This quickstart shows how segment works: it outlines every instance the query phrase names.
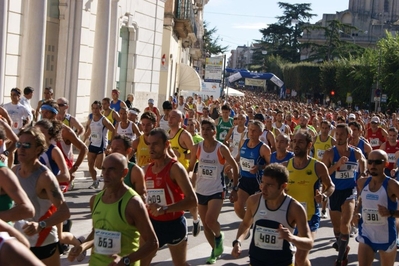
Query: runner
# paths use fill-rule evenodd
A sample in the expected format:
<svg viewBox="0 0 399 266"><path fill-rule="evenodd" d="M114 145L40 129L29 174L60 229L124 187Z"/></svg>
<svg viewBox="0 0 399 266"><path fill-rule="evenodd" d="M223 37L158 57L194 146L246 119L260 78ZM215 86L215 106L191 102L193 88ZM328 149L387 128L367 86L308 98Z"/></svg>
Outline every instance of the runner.
<svg viewBox="0 0 399 266"><path fill-rule="evenodd" d="M247 211L244 218L239 227L236 238L233 242L233 248L232 253L233 257L238 258L241 253L241 243L250 230L251 225L253 225L253 235L249 249L250 265L255 266L282 265L293 265L293 244L299 249L309 252L313 245L313 239L309 228L307 224L306 212L299 202L286 194L285 191L288 182L289 174L286 168L277 164L270 164L265 168L260 185L261 193L256 194L249 197L247 203ZM298 235L293 234L295 228L297 229Z"/></svg>
<svg viewBox="0 0 399 266"><path fill-rule="evenodd" d="M389 164L388 166L384 168L385 174L389 177L391 177L391 172L395 167L396 162L395 155L396 152L399 151L398 130L394 127L389 127L388 132L387 141L382 144L380 148L380 149L385 151L388 155L388 160ZM395 178L395 176L392 177Z"/></svg>
<svg viewBox="0 0 399 266"><path fill-rule="evenodd" d="M229 131L233 126L233 120L234 119L229 116L230 115L231 107L228 105L223 105L221 109L222 111L222 116L215 120L215 124L217 125L217 132L216 139L221 142L223 143Z"/></svg>
<svg viewBox="0 0 399 266"><path fill-rule="evenodd" d="M90 199L90 208L92 213L93 227L92 231L85 241L79 246L72 249L68 256L69 261L73 261L81 253L93 247L89 265L95 266L122 265L132 265L136 266L140 265L140 261L149 254L156 252L158 246L158 242L143 202L135 191L124 184L123 180L128 171L127 160L122 154L114 153L105 158L102 168L104 180L104 190Z"/></svg>
<svg viewBox="0 0 399 266"><path fill-rule="evenodd" d="M336 127L336 146L326 151L323 156L323 162L327 167L332 180L335 186L335 190L329 199L330 216L336 241L333 246L338 252L338 256L336 261L336 265L348 265L348 255L350 247L348 246L351 227L351 222L353 215L355 206L355 202L357 194L356 187L356 181L358 177L358 170L361 176L366 176L365 171L365 159L360 150L349 146L348 141L351 135L351 130L347 124L338 124Z"/></svg>
<svg viewBox="0 0 399 266"><path fill-rule="evenodd" d="M360 195L356 210L354 217L355 222L359 221L359 234L358 238L359 243L358 250L358 262L360 266L368 266L372 265L376 251L380 257L380 265L389 266L394 266L397 253L396 243L397 231L395 224L395 219L399 217L398 206L399 185L396 181L391 179L384 174L384 168L388 166L388 155L383 150L374 150L369 155L367 162L367 166L370 176L366 178L358 179L357 186Z"/></svg>
<svg viewBox="0 0 399 266"><path fill-rule="evenodd" d="M290 144L290 140L289 136L283 133L279 135L278 135L276 139L276 151L271 154L270 159L270 163L282 163L289 160L290 159L294 156L294 153L288 150L288 148Z"/></svg>
<svg viewBox="0 0 399 266"><path fill-rule="evenodd" d="M127 107L126 103L119 99L120 91L116 89L113 89L112 92L112 101L110 101L110 108L114 110L115 112L119 113L120 109L123 108L127 108ZM131 104L133 102L134 98L134 96L132 100Z"/></svg>
<svg viewBox="0 0 399 266"><path fill-rule="evenodd" d="M371 146L373 150L379 149L382 143L384 143L388 134L386 130L382 128L381 127L380 118L377 116L373 116L371 119L370 126L371 127L367 129L365 136L365 138L369 141Z"/></svg>
<svg viewBox="0 0 399 266"><path fill-rule="evenodd" d="M212 248L211 255L206 262L208 264L214 264L216 260L223 252L224 248L223 246L224 234L221 230L221 226L218 221L218 217L222 208L226 189L224 179L223 170L225 163L229 164L233 171L233 183L235 187L238 182L238 166L227 147L215 139L216 131L216 127L214 123L204 119L201 123L201 130L204 141L196 145L198 162L196 184L196 192L198 200L198 206L199 214L203 225L205 237Z"/></svg>
<svg viewBox="0 0 399 266"><path fill-rule="evenodd" d="M147 201L150 218L159 242L159 247L163 247L167 243L172 259L174 265L188 265L186 256L187 252L187 230L186 219L184 216L184 211L197 206L197 199L189 180L187 172L182 165L168 155L167 150L169 143L168 136L166 132L160 128L155 128L150 132L149 139L150 154L153 162L144 168L148 197ZM142 265L150 265L152 258L156 255L156 250L141 260Z"/></svg>
<svg viewBox="0 0 399 266"><path fill-rule="evenodd" d="M67 109L69 108L69 104L67 99L63 97L57 99L57 104L59 108L59 111L57 115L56 114L56 119L63 122L65 125L73 129L77 136L84 134L84 128L82 124L73 116L71 114L67 113Z"/></svg>

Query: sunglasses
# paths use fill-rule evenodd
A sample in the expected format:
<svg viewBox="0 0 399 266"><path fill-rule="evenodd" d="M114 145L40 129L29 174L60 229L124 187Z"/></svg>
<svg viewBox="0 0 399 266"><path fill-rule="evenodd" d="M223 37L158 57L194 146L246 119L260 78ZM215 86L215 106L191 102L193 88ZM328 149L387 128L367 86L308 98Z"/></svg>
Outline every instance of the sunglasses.
<svg viewBox="0 0 399 266"><path fill-rule="evenodd" d="M31 143L25 142L21 143L23 142L16 142L16 148L22 148L27 149L31 148Z"/></svg>
<svg viewBox="0 0 399 266"><path fill-rule="evenodd" d="M384 159L370 160L371 159L367 160L367 163L370 165L374 163L376 165L380 165L384 163L385 161Z"/></svg>
<svg viewBox="0 0 399 266"><path fill-rule="evenodd" d="M59 107L63 107L68 105L65 103L61 103L63 104L58 104Z"/></svg>

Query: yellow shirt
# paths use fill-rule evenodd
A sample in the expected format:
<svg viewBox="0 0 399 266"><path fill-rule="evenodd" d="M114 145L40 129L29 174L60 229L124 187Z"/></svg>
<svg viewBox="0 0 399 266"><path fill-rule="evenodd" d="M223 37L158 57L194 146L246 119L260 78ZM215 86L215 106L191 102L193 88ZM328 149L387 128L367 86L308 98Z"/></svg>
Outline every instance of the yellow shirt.
<svg viewBox="0 0 399 266"><path fill-rule="evenodd" d="M109 114L106 116L105 117L110 121L113 126L115 121L115 119L114 121L113 114L114 110L113 109L109 109L111 110ZM108 131L108 139L110 144L110 140L111 142L113 135L112 137L112 132L110 131Z"/></svg>
<svg viewBox="0 0 399 266"><path fill-rule="evenodd" d="M170 144L173 150L177 150L179 154L178 160L186 169L187 170L189 166L189 159L188 161L185 157L185 152L186 154L188 150L182 147L179 142L180 135L181 135L184 129L182 128L181 127L177 133L176 133L174 137L170 139Z"/></svg>
<svg viewBox="0 0 399 266"><path fill-rule="evenodd" d="M141 135L139 138L139 142L136 153L137 165L141 167L142 167L150 163L151 161L150 155L150 151L148 146L145 141L144 136L145 135Z"/></svg>
<svg viewBox="0 0 399 266"><path fill-rule="evenodd" d="M328 136L327 140L324 142L323 143L320 139L320 135L319 134L316 138L316 139L313 146L314 146L314 158L319 160L321 161L323 157L324 152L332 147L332 137L330 136Z"/></svg>
<svg viewBox="0 0 399 266"><path fill-rule="evenodd" d="M289 179L287 189L287 194L291 196L298 201L305 207L307 215L309 221L315 213L318 212L318 206L314 198L316 189L320 189L320 184L319 179L316 173L315 165L317 160L313 158L309 158L310 160L307 166L301 169L295 168L293 164L295 157L288 161L287 168L289 172Z"/></svg>

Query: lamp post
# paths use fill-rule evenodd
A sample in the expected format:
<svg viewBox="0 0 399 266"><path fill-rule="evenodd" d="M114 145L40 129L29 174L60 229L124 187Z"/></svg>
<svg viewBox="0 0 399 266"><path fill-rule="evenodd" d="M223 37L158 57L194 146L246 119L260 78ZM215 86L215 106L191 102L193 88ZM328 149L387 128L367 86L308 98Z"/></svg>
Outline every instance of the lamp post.
<svg viewBox="0 0 399 266"><path fill-rule="evenodd" d="M267 68L266 67L266 56L268 52L266 51L268 50L262 50L261 52L263 56L263 63L262 68L263 72L266 72Z"/></svg>

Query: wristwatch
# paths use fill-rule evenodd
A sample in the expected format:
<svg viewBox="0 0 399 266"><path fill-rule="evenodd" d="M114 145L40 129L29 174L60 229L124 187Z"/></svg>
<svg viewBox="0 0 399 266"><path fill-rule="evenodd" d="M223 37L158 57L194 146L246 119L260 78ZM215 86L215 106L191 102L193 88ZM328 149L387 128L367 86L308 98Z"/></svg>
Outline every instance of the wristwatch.
<svg viewBox="0 0 399 266"><path fill-rule="evenodd" d="M241 246L241 242L240 241L236 239L236 241L235 239L232 243L233 248L237 242L239 246Z"/></svg>
<svg viewBox="0 0 399 266"><path fill-rule="evenodd" d="M129 257L126 256L122 258L124 265L129 266L131 262Z"/></svg>
<svg viewBox="0 0 399 266"><path fill-rule="evenodd" d="M3 150L3 154L8 157L9 155L9 151L5 150L4 152Z"/></svg>
<svg viewBox="0 0 399 266"><path fill-rule="evenodd" d="M40 221L39 224L39 226L42 230L46 228L47 226L46 222L44 221Z"/></svg>
<svg viewBox="0 0 399 266"><path fill-rule="evenodd" d="M234 186L232 189L235 191L238 191L238 186Z"/></svg>
<svg viewBox="0 0 399 266"><path fill-rule="evenodd" d="M168 209L168 206L163 206L162 208L163 214L167 214L166 213Z"/></svg>

